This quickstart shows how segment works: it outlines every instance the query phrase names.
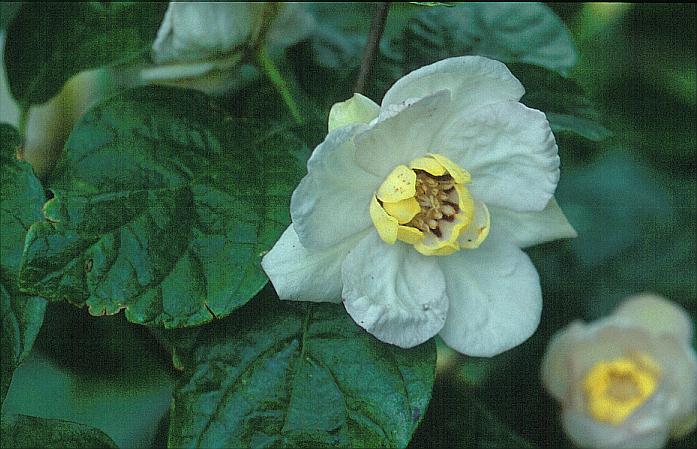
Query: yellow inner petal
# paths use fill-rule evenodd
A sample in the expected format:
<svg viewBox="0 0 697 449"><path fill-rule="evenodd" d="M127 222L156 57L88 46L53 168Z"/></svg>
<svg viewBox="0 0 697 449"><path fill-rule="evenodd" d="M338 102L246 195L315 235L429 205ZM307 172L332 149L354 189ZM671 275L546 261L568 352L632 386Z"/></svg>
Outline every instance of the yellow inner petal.
<svg viewBox="0 0 697 449"><path fill-rule="evenodd" d="M389 215L378 202L377 198L373 195L369 210L371 218L376 228L381 239L387 243L392 244L396 243L399 224L396 218Z"/></svg>
<svg viewBox="0 0 697 449"><path fill-rule="evenodd" d="M432 157L445 167L448 172L458 184L467 184L471 182L471 175L465 170L460 167L449 159L444 156L434 153L428 155Z"/></svg>
<svg viewBox="0 0 697 449"><path fill-rule="evenodd" d="M411 197L394 203L384 202L383 207L388 214L397 219L400 224L404 224L409 222L421 211L421 207L415 197Z"/></svg>
<svg viewBox="0 0 697 449"><path fill-rule="evenodd" d="M429 156L425 156L414 160L409 164L410 168L415 169L422 170L427 172L432 175L437 176L444 176L447 172L445 166L440 163L434 158Z"/></svg>
<svg viewBox="0 0 697 449"><path fill-rule="evenodd" d="M660 377L660 369L655 361L649 356L645 354L635 354L627 357L619 357L609 361L601 361L596 364L588 371L583 380L583 384L586 401L587 411L594 419L614 425L621 425L633 412L650 398L657 388Z"/></svg>
<svg viewBox="0 0 697 449"><path fill-rule="evenodd" d="M399 165L391 172L379 188L377 192L377 198L384 202L389 202L394 203L415 196L416 176L415 172L404 165Z"/></svg>
<svg viewBox="0 0 697 449"><path fill-rule="evenodd" d="M399 240L412 245L420 253L426 255L448 255L463 248L477 248L488 235L490 224L490 218L486 206L479 202L475 208L475 202L465 184L471 182L471 175L444 156L436 154L428 154L410 162L409 166L399 165L388 175L371 201L370 214L376 228L383 241L392 244Z"/></svg>

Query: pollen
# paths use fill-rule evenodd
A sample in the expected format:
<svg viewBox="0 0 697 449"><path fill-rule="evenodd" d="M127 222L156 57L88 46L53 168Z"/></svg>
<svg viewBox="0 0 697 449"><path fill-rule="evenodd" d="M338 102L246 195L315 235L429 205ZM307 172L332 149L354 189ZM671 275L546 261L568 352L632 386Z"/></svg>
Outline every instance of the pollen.
<svg viewBox="0 0 697 449"><path fill-rule="evenodd" d="M616 425L623 423L631 414L651 397L657 388L661 373L657 363L648 355L642 353L616 358L609 361L601 361L595 364L586 374L583 381L587 412L596 420Z"/></svg>
<svg viewBox="0 0 697 449"><path fill-rule="evenodd" d="M429 154L411 162L409 166L401 165L395 168L385 180L376 193L371 204L370 213L373 222L381 238L386 242L392 244L398 240L414 245L415 249L425 255L448 255L462 248L477 248L488 234L489 216L485 206L481 202L478 217L474 201L465 185L470 182L470 174L442 155Z"/></svg>

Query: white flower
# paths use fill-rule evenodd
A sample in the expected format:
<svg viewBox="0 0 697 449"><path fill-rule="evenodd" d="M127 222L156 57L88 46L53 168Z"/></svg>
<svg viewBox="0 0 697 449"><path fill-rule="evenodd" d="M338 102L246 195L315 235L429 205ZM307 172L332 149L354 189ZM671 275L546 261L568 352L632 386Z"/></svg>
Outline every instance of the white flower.
<svg viewBox="0 0 697 449"><path fill-rule="evenodd" d="M541 293L537 271L520 247L576 235L552 197L559 177L558 149L544 114L518 103L525 89L502 63L481 57L458 57L441 61L414 71L397 81L386 94L380 106L360 94L331 108L328 135L308 160L308 173L291 197L292 224L261 263L282 299L343 302L346 309L357 323L384 342L412 348L439 333L447 344L461 353L490 357L519 344L532 334L540 321Z"/></svg>
<svg viewBox="0 0 697 449"><path fill-rule="evenodd" d="M39 177L45 177L54 166L61 154L65 142L73 127L82 114L97 101L108 93L108 82L106 70L98 69L81 72L68 80L58 94L45 103L31 106L28 115L22 151L22 158L30 163ZM6 122L18 129L20 120L21 108L12 96L9 87L9 83L6 76L4 52L5 30L0 32L0 122Z"/></svg>
<svg viewBox="0 0 697 449"><path fill-rule="evenodd" d="M550 342L542 364L542 377L545 387L562 405L562 420L565 431L577 446L587 448L662 448L670 436L678 438L692 431L697 423L697 356L690 346L693 332L692 322L683 309L661 297L646 294L626 299L612 315L588 324L578 321L557 333Z"/></svg>
<svg viewBox="0 0 697 449"><path fill-rule="evenodd" d="M176 85L197 89L207 93L220 95L240 84L239 70L248 49L264 39L271 53L275 53L305 37L314 24L312 17L304 11L300 5L268 2L260 3L236 2L170 2L152 48L151 56L155 65L140 69L140 78L146 82Z"/></svg>

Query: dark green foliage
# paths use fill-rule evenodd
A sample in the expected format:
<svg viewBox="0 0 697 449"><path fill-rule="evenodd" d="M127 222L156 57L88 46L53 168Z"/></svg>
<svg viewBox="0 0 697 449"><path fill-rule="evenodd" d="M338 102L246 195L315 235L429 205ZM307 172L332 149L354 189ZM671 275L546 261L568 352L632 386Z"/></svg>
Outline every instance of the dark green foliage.
<svg viewBox="0 0 697 449"><path fill-rule="evenodd" d="M15 129L6 124L0 124L0 226L2 237L0 241L0 319L2 330L0 341L0 404L4 401L14 370L30 352L43 320L46 301L40 298L30 296L20 293L17 284L17 278L26 231L33 222L42 219L40 210L45 198L43 189L29 164L17 158L21 154L19 137Z"/></svg>
<svg viewBox="0 0 697 449"><path fill-rule="evenodd" d="M69 78L81 71L107 65L115 65L127 62L145 54L149 49L162 19L166 3L145 2L117 3L91 2L25 2L8 28L4 55L10 89L17 103L27 105L46 102L58 93Z"/></svg>
<svg viewBox="0 0 697 449"><path fill-rule="evenodd" d="M300 304L280 301L269 294L262 295L231 317L201 332L186 357L184 375L175 392L170 425L169 446L177 447L405 447L425 412L430 396L435 373L435 346L432 341L412 349L404 350L379 342L355 324L340 304Z"/></svg>
<svg viewBox="0 0 697 449"><path fill-rule="evenodd" d="M1 419L0 446L4 448L25 449L43 448L52 449L87 449L118 448L111 438L99 430L88 426L67 421L32 417L23 415L3 415Z"/></svg>
<svg viewBox="0 0 697 449"><path fill-rule="evenodd" d="M289 196L305 172L306 149L301 141L284 129L257 135L254 123L241 123L225 113L201 93L152 87L130 91L107 100L88 112L74 129L49 184L55 196L45 205L45 219L30 228L21 274L21 288L52 300L66 300L77 305L87 305L93 315L112 314L125 308L127 318L133 322L173 328L200 324L227 315L253 297L268 281L258 265L263 251L269 250L289 222Z"/></svg>

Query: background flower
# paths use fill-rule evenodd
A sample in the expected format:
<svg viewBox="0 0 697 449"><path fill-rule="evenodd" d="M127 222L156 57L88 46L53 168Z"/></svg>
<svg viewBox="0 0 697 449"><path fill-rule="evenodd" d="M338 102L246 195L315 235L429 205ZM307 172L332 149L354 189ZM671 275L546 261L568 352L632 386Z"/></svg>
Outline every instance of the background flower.
<svg viewBox="0 0 697 449"><path fill-rule="evenodd" d="M549 393L561 402L563 426L570 438L581 447L598 448L618 448L623 447L659 448L665 445L669 437L679 438L694 430L697 420L697 356L690 345L693 337L692 324L686 312L679 306L659 296L645 294L627 299L609 316L588 324L576 321L555 335L549 345L542 366L542 379Z"/></svg>
<svg viewBox="0 0 697 449"><path fill-rule="evenodd" d="M271 56L277 56L287 47L305 37L314 26L314 20L300 4L267 2L261 3L237 2L232 3L198 2L171 2L169 6L152 47L151 55L154 64L140 69L141 82L175 85L192 88L214 95L220 95L242 85L243 79L255 76L255 70L247 64L244 73L240 71L246 58L255 56L247 53L254 47L265 44Z"/></svg>
<svg viewBox="0 0 697 449"><path fill-rule="evenodd" d="M308 173L294 193L290 204L293 223L261 263L281 298L312 301L342 301L354 320L380 340L409 348L439 334L447 344L466 355L493 356L522 342L533 333L539 322L542 298L536 270L520 247L576 235L552 197L559 177L557 147L545 115L518 102L525 89L502 63L482 57L462 57L443 60L415 71L398 80L385 95L381 107L359 94L331 108L328 137L316 148L308 163Z"/></svg>

